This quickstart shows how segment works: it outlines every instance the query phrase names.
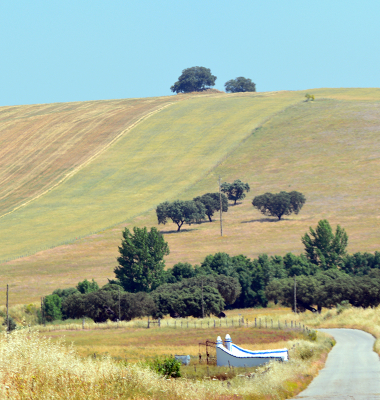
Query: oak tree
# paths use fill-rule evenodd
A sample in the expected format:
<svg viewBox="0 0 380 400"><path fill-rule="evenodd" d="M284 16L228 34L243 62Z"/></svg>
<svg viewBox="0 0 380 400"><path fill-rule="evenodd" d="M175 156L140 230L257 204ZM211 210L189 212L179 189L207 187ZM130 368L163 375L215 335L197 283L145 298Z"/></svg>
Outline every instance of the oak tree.
<svg viewBox="0 0 380 400"><path fill-rule="evenodd" d="M177 82L170 88L172 92L181 93L187 93L197 91L202 91L206 90L215 85L215 81L217 77L211 74L211 70L207 68L197 66L189 68L183 70Z"/></svg>
<svg viewBox="0 0 380 400"><path fill-rule="evenodd" d="M232 183L228 183L226 182L221 185L221 191L227 194L228 199L232 201L234 201L234 205L236 205L237 200L241 200L245 198L245 192L249 192L250 188L248 183L244 183L240 180L236 180Z"/></svg>
<svg viewBox="0 0 380 400"><path fill-rule="evenodd" d="M277 194L267 193L255 197L252 202L252 205L259 210L262 214L270 216L276 216L280 221L283 215L289 215L292 213L298 214L306 200L305 196L301 193L296 191L288 192L283 191Z"/></svg>
<svg viewBox="0 0 380 400"><path fill-rule="evenodd" d="M226 82L224 86L225 86L226 93L227 92L233 93L242 92L254 92L256 91L256 87L255 83L253 83L251 79L246 78L242 77L237 77L236 79L232 79Z"/></svg>

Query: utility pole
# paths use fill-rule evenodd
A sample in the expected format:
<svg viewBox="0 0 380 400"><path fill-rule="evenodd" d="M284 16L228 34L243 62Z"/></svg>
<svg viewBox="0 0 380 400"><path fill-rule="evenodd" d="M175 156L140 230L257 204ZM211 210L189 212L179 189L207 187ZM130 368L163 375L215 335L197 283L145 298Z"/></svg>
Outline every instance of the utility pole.
<svg viewBox="0 0 380 400"><path fill-rule="evenodd" d="M6 300L7 314L7 333L9 333L9 285L7 284Z"/></svg>
<svg viewBox="0 0 380 400"><path fill-rule="evenodd" d="M294 275L294 312L297 313L297 309L296 296L296 275Z"/></svg>
<svg viewBox="0 0 380 400"><path fill-rule="evenodd" d="M120 300L120 286L118 292L119 306L119 322L121 319L121 315Z"/></svg>
<svg viewBox="0 0 380 400"><path fill-rule="evenodd" d="M41 297L41 313L42 323L45 327L46 324L45 323L45 316L44 303L44 299L45 301L44 297Z"/></svg>
<svg viewBox="0 0 380 400"><path fill-rule="evenodd" d="M221 188L221 179L219 175L219 192L220 208L220 224L221 236L223 236L223 231L222 214L222 205Z"/></svg>
<svg viewBox="0 0 380 400"><path fill-rule="evenodd" d="M202 283L201 288L201 293L202 309L202 318L204 318L204 308L203 293L203 278L201 282Z"/></svg>

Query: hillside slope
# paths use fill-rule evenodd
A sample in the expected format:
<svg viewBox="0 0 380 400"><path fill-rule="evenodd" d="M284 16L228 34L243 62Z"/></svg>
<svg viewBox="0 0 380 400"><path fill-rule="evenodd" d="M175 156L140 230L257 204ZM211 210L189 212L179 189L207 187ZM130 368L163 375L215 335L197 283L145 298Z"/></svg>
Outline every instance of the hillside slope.
<svg viewBox="0 0 380 400"><path fill-rule="evenodd" d="M172 105L138 124L127 134L122 136L92 161L52 190L24 207L0 218L0 260L20 256L72 240L79 236L84 236L121 222L144 212L153 207L158 203L177 195L200 179L245 138L266 117L297 101L297 96L291 93L280 96L265 96L195 97Z"/></svg>
<svg viewBox="0 0 380 400"><path fill-rule="evenodd" d="M0 216L14 209L47 191L64 179L74 174L81 166L106 148L110 143L140 120L155 111L180 99L171 97L66 103L5 107L0 107Z"/></svg>
<svg viewBox="0 0 380 400"><path fill-rule="evenodd" d="M182 260L197 264L208 254L221 251L253 257L261 253L280 254L290 251L302 252L301 235L322 218L327 218L334 225L340 223L349 232L349 251L378 251L378 210L380 143L380 91L376 89L321 89L312 91L316 96L316 102L303 102L305 92L289 92L235 95L191 99L168 107L137 126L74 176L35 202L0 220L0 237L6 244L2 257L14 257L23 249L37 249L39 244L53 245L62 238L72 238L121 221L126 222L95 235L27 257L0 265L2 286L7 282L13 283L14 299L34 299L59 287L71 286L85 277L98 279L100 283L111 277L123 225L158 226L153 207L165 199L189 199L210 190L217 190L217 178L219 174L225 182L238 178L250 183L251 189L247 199L224 215L224 237L220 239L218 222L193 225L177 235L174 226L159 227L169 242L171 253L167 259L168 266ZM298 216L291 216L279 222L261 215L250 204L253 197L266 191L277 192L281 190L299 190L307 196L307 203ZM27 274L28 282L22 280Z"/></svg>

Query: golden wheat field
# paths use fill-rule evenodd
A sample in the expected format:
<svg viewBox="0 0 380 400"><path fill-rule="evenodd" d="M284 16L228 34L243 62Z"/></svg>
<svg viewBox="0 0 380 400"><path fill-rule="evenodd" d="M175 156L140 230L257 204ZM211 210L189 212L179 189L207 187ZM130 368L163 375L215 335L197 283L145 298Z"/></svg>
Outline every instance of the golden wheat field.
<svg viewBox="0 0 380 400"><path fill-rule="evenodd" d="M152 109L141 103L146 113L172 103L129 129L138 117L119 124L99 146L91 149L83 160L84 165L73 175L54 187L71 168L66 164L65 171L50 180L46 179L36 195L49 187L53 189L35 200L0 219L0 235L2 246L0 253L1 288L10 283L12 304L34 301L58 288L73 286L80 280L93 278L101 284L112 278L123 226L156 226L163 232L171 251L166 260L168 267L180 261L200 263L206 255L221 251L255 257L260 253L283 254L290 251L298 254L302 252L301 236L321 219L326 217L334 228L337 223L345 228L349 236L349 252L378 250L379 206L379 141L380 91L376 89L319 89L311 91L316 97L315 102L304 102L305 91L241 94L236 95L212 94L205 96L173 96L161 100L151 99ZM209 191L216 191L219 174L224 182L239 179L250 184L251 190L244 201L224 213L224 236L220 237L218 216L215 221L183 227L183 232L177 233L173 224L158 227L154 208L163 200L190 199ZM277 192L283 190L298 190L306 196L307 201L299 215L292 215L281 221L266 217L253 209L251 202L253 197L268 191ZM74 167L83 165L77 154ZM127 132L112 142L123 130ZM112 126L112 115L106 124Z"/></svg>

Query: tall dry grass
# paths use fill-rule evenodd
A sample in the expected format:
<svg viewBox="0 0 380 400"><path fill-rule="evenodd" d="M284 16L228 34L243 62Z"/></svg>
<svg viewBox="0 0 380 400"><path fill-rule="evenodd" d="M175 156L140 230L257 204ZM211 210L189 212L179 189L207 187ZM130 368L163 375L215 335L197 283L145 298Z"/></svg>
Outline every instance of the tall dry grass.
<svg viewBox="0 0 380 400"><path fill-rule="evenodd" d="M8 335L4 333L0 336L0 397L15 399L119 399L127 398L142 399L224 399L241 398L260 399L285 398L297 392L317 371L321 366L320 358L331 346L331 341L322 336L315 342L300 340L289 342L291 360L287 363L274 363L257 369L256 373L249 379L243 376L232 379L229 383L208 379L200 381L194 381L186 379L169 380L161 377L142 364L129 364L117 362L108 357L96 358L80 358L72 347L66 347L62 341L54 342L50 339L28 329L23 329Z"/></svg>
<svg viewBox="0 0 380 400"><path fill-rule="evenodd" d="M328 310L324 310L321 314L303 313L298 315L298 320L303 323L316 328L344 328L361 329L373 335L376 339L374 346L374 350L380 355L380 306L373 308L365 308L367 309L352 307L348 306L348 307L339 309L339 308Z"/></svg>

